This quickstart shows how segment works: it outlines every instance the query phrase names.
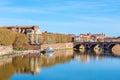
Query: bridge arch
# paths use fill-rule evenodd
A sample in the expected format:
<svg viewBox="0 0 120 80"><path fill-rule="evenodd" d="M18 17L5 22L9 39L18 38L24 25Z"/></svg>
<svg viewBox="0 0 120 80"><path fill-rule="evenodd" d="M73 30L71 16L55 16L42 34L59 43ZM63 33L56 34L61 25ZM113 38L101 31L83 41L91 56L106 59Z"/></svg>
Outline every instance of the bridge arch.
<svg viewBox="0 0 120 80"><path fill-rule="evenodd" d="M116 43L112 43L107 46L109 47L107 48L112 49L113 46L118 45Z"/></svg>
<svg viewBox="0 0 120 80"><path fill-rule="evenodd" d="M96 43L95 44L91 44L90 47L90 49L92 49L96 46L100 47L101 45Z"/></svg>
<svg viewBox="0 0 120 80"><path fill-rule="evenodd" d="M103 50L102 47L103 49L103 45L95 43L96 44L92 44L90 47L90 48L92 51L93 52L96 54L101 54Z"/></svg>
<svg viewBox="0 0 120 80"><path fill-rule="evenodd" d="M108 45L108 50L109 48L110 53L112 53L112 48L116 45L120 45L116 43L112 43Z"/></svg>
<svg viewBox="0 0 120 80"><path fill-rule="evenodd" d="M82 53L85 53L86 49L85 45L83 44L82 43L79 47L79 51Z"/></svg>
<svg viewBox="0 0 120 80"><path fill-rule="evenodd" d="M112 51L112 55L119 56L120 56L120 44L117 44L113 46L111 50Z"/></svg>
<svg viewBox="0 0 120 80"><path fill-rule="evenodd" d="M83 44L79 44L75 46L75 48L80 49L82 45L83 46L85 45Z"/></svg>
<svg viewBox="0 0 120 80"><path fill-rule="evenodd" d="M80 45L81 44L78 44L73 47L78 50Z"/></svg>
<svg viewBox="0 0 120 80"><path fill-rule="evenodd" d="M77 44L75 44L74 47L76 50L82 53L84 53L86 50L85 44L81 43Z"/></svg>

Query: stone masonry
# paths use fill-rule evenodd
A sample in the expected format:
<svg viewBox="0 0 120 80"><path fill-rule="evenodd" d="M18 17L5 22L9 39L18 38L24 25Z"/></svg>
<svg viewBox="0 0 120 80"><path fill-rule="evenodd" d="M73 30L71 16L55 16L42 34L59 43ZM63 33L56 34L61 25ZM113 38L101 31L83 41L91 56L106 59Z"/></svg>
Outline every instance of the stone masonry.
<svg viewBox="0 0 120 80"><path fill-rule="evenodd" d="M51 47L54 49L60 49L73 48L73 43L57 43L55 44L45 44L41 45L41 50L43 50L50 46Z"/></svg>
<svg viewBox="0 0 120 80"><path fill-rule="evenodd" d="M7 54L12 53L13 49L13 47L11 46L0 46L0 56L3 55Z"/></svg>

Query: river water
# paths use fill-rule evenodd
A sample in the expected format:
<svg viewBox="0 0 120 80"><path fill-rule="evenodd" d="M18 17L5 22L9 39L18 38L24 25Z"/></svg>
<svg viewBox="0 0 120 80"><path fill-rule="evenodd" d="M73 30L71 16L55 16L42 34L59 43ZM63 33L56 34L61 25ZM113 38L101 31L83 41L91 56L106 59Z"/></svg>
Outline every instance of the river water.
<svg viewBox="0 0 120 80"><path fill-rule="evenodd" d="M75 52L72 50L65 50L61 51L57 51L51 56L45 56L43 55L41 56L37 54L34 54L22 56L13 57L11 61L0 65L0 80L120 80L120 59L119 57L109 56L100 55L86 54L80 54L79 52Z"/></svg>

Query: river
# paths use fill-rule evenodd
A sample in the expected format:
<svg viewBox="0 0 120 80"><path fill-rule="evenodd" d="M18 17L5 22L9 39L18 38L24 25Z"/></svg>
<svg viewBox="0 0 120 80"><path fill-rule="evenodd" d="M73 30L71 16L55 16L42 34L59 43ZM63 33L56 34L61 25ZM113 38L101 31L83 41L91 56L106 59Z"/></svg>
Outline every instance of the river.
<svg viewBox="0 0 120 80"><path fill-rule="evenodd" d="M13 57L11 61L0 65L0 80L120 80L120 58L118 57L113 56L109 55L108 56L103 55L85 54L80 54L79 52L75 52L72 50L60 50L62 51L57 51L51 56L47 56L36 54L20 56Z"/></svg>

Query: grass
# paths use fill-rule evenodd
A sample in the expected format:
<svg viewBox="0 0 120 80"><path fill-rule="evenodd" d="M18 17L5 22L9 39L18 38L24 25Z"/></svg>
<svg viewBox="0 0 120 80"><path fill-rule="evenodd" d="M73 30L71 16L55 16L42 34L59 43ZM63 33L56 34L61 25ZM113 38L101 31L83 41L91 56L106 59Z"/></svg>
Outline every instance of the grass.
<svg viewBox="0 0 120 80"><path fill-rule="evenodd" d="M0 59L6 58L9 58L16 53L9 53L7 54L2 55L1 54Z"/></svg>
<svg viewBox="0 0 120 80"><path fill-rule="evenodd" d="M0 55L0 59L7 58L9 58L16 54L21 54L19 53L26 50L13 50L13 52L11 53L6 54L2 55Z"/></svg>

